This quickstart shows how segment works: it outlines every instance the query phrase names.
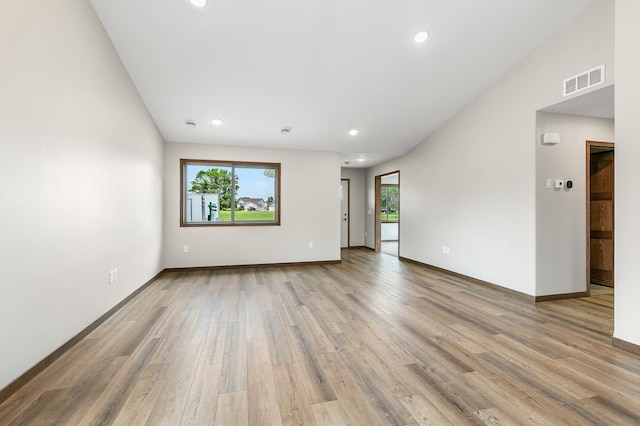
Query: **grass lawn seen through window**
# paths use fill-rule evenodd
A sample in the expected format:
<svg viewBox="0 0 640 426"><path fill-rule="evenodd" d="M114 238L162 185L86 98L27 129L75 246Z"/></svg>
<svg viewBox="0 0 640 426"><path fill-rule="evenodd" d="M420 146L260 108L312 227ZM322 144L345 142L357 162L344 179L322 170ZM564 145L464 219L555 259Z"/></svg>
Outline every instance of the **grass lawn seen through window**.
<svg viewBox="0 0 640 426"><path fill-rule="evenodd" d="M382 221L397 222L398 220L398 213L389 213L388 215L385 213L381 213L381 219Z"/></svg>
<svg viewBox="0 0 640 426"><path fill-rule="evenodd" d="M275 212L261 211L253 211L235 210L235 221L275 221ZM231 210L221 210L219 213L219 221L224 221L228 222L231 221Z"/></svg>

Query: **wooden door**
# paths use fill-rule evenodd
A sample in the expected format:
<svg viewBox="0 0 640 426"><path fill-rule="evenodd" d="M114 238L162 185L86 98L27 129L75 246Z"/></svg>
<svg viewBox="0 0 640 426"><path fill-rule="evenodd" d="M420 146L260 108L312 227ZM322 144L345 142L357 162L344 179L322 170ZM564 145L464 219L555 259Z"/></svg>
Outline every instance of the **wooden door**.
<svg viewBox="0 0 640 426"><path fill-rule="evenodd" d="M589 266L590 283L614 287L614 152L612 148L606 151L592 147L590 151L589 172L590 180L589 203L589 249L590 259Z"/></svg>

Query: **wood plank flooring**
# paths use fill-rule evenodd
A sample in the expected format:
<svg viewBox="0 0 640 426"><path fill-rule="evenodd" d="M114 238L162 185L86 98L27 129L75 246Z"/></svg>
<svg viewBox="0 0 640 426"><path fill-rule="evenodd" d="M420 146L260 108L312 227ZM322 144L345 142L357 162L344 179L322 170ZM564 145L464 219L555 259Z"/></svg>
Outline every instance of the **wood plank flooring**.
<svg viewBox="0 0 640 426"><path fill-rule="evenodd" d="M624 425L640 423L640 357L612 347L613 295L532 304L503 292L364 249L343 250L342 264L293 266L166 273L13 396L0 406L0 425L319 425L572 424Z"/></svg>

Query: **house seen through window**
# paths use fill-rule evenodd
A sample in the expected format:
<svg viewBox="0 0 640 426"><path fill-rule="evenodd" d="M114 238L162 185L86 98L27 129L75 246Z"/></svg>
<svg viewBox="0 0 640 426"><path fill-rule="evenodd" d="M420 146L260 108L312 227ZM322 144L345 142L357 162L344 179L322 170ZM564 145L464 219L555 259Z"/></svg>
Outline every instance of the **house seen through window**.
<svg viewBox="0 0 640 426"><path fill-rule="evenodd" d="M279 193L280 183L280 164L199 160L183 160L181 162L181 226L232 225L280 225Z"/></svg>

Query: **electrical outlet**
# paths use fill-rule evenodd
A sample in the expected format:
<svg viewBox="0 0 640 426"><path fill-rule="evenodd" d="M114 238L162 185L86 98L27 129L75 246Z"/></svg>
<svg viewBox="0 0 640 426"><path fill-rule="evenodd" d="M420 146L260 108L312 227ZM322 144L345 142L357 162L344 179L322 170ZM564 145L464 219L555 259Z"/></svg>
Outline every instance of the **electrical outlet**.
<svg viewBox="0 0 640 426"><path fill-rule="evenodd" d="M310 248L313 248L313 243L311 240L308 244L309 249Z"/></svg>
<svg viewBox="0 0 640 426"><path fill-rule="evenodd" d="M115 279L114 277L115 275L113 270L109 271L109 283L113 283Z"/></svg>
<svg viewBox="0 0 640 426"><path fill-rule="evenodd" d="M442 253L445 254L450 254L450 248L447 246L443 246L442 249Z"/></svg>
<svg viewBox="0 0 640 426"><path fill-rule="evenodd" d="M188 245L184 245L183 248L183 253L187 253L189 252L189 248Z"/></svg>
<svg viewBox="0 0 640 426"><path fill-rule="evenodd" d="M114 269L113 272L114 277L114 281L117 281L118 279L118 269Z"/></svg>

